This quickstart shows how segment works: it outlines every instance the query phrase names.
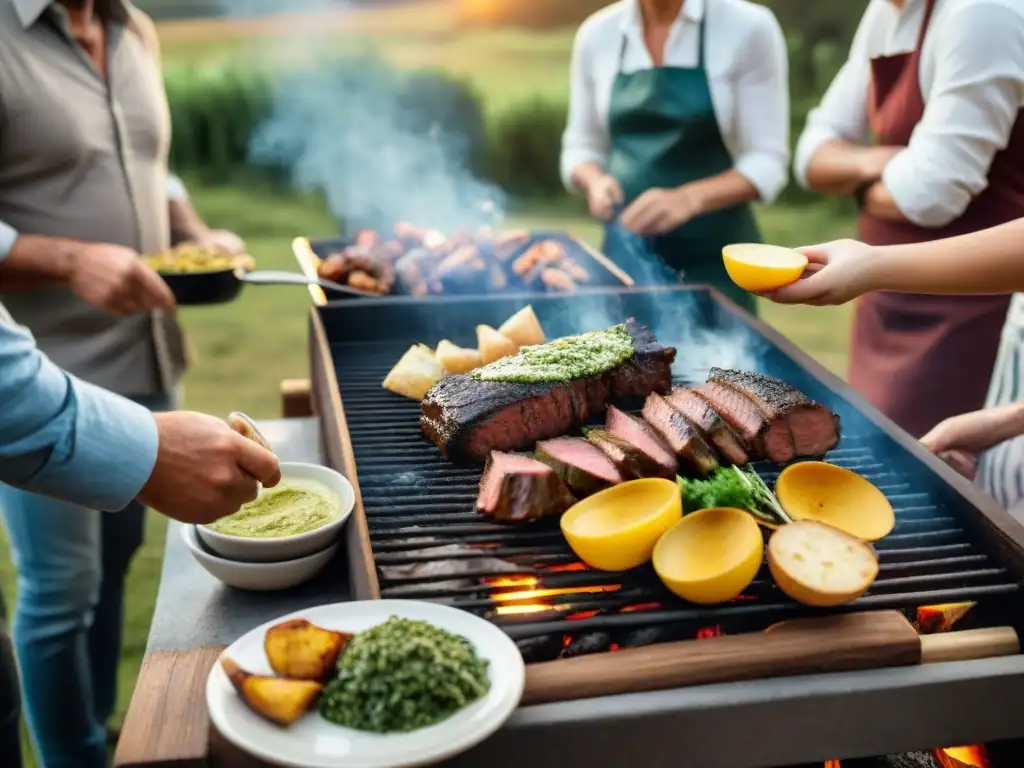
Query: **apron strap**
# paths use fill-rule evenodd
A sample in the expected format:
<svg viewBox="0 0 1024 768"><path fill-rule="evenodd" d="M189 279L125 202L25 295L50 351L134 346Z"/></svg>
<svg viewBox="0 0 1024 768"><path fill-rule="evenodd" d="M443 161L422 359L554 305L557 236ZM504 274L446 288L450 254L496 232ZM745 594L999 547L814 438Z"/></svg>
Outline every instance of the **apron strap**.
<svg viewBox="0 0 1024 768"><path fill-rule="evenodd" d="M628 36L624 30L621 35L621 40L618 63L617 70L617 74L621 74L623 69L624 59L628 42Z"/></svg>
<svg viewBox="0 0 1024 768"><path fill-rule="evenodd" d="M925 10L917 42L916 50L920 52L922 48L924 41L936 3L936 0L926 0Z"/></svg>
<svg viewBox="0 0 1024 768"><path fill-rule="evenodd" d="M703 18L700 23L699 31L698 54L697 66L702 69L704 68L705 48L705 31L707 24L709 9L711 4L711 0L706 0L704 8L704 13Z"/></svg>

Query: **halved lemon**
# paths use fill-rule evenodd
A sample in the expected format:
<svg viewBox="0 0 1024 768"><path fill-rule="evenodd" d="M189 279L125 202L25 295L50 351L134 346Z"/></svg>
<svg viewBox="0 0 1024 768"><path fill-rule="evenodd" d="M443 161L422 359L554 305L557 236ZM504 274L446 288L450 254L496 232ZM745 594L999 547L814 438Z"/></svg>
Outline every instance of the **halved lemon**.
<svg viewBox="0 0 1024 768"><path fill-rule="evenodd" d="M781 472L776 482L775 493L780 505L792 520L814 520L830 525L864 541L874 542L889 534L895 526L895 515L891 503L875 485L855 472L825 462L809 461L791 465Z"/></svg>
<svg viewBox="0 0 1024 768"><path fill-rule="evenodd" d="M760 528L752 516L743 510L732 508L708 508L687 515L661 537L653 551L653 567L666 587L679 597L697 604L715 604L725 602L738 596L752 583L763 561L764 541Z"/></svg>
<svg viewBox="0 0 1024 768"><path fill-rule="evenodd" d="M589 566L599 570L615 572L632 569L649 561L657 541L682 515L681 497L676 483L666 479L651 478L632 481L614 486L591 496L571 507L561 518L561 529L568 543L578 557Z"/></svg>
<svg viewBox="0 0 1024 768"><path fill-rule="evenodd" d="M723 260L727 273L736 285L750 292L761 292L774 290L795 282L804 271L808 263L806 256L792 249L763 244L744 243L725 246L722 251Z"/></svg>

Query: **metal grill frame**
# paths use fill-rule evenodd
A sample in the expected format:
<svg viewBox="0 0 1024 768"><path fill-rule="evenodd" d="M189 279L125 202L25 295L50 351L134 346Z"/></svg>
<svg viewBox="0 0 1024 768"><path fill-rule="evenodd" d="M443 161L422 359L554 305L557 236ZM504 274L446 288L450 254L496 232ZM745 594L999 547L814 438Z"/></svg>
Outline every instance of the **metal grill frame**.
<svg viewBox="0 0 1024 768"><path fill-rule="evenodd" d="M646 766L677 766L681 754L702 768L762 768L838 758L866 757L956 743L974 743L1024 737L1024 711L1007 703L1024 697L1024 655L1005 658L869 671L824 674L672 690L521 708L503 730L451 765L521 766L524 759L542 768L563 768L570 749L573 759L601 765L631 765L642 748ZM1016 574L1024 574L1024 526L868 404L857 393L766 324L750 316L715 290L695 285L688 289L708 292L721 309L737 315L813 377L843 397L978 513L972 519L995 558ZM313 404L323 424L327 461L351 477L356 493L356 507L345 533L351 592L356 600L379 597L374 559L333 358L321 313L331 311L330 304L311 307L309 335ZM681 288L634 288L627 291L673 291ZM538 298L524 295L519 297L524 305ZM370 299L359 307L381 303Z"/></svg>

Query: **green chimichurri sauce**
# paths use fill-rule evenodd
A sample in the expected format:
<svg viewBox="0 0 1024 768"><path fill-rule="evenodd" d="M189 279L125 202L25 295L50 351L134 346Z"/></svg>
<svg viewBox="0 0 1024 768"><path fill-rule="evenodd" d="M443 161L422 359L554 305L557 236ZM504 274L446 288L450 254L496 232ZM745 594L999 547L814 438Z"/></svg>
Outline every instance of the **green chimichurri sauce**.
<svg viewBox="0 0 1024 768"><path fill-rule="evenodd" d="M481 381L520 383L560 382L600 375L624 362L634 354L633 340L623 324L607 329L564 338L542 345L523 347L516 355L507 357L478 369L469 375Z"/></svg>
<svg viewBox="0 0 1024 768"><path fill-rule="evenodd" d="M325 489L322 493L310 486L282 484L274 488L265 490L257 499L242 506L239 511L208 526L213 531L227 535L250 538L275 538L301 534L321 528L341 513L340 502Z"/></svg>
<svg viewBox="0 0 1024 768"><path fill-rule="evenodd" d="M328 683L320 700L319 709L325 719L338 725L379 733L407 732L435 724L484 696L490 688L487 659L480 657L468 640L422 621L392 617L385 622L354 636L339 660L335 679Z"/></svg>

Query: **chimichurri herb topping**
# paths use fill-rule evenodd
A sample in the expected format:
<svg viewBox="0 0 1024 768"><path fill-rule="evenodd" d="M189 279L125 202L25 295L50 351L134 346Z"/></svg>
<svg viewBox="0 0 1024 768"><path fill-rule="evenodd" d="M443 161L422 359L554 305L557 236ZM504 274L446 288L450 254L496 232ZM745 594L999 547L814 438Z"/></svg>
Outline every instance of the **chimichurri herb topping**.
<svg viewBox="0 0 1024 768"><path fill-rule="evenodd" d="M611 328L563 338L546 344L523 347L517 354L504 358L478 369L471 374L475 379L483 381L525 383L548 382L560 382L600 375L623 363L634 354L633 341L626 327L620 324Z"/></svg>
<svg viewBox="0 0 1024 768"><path fill-rule="evenodd" d="M488 660L480 658L467 640L421 621L392 617L385 622L355 636L339 660L336 677L326 687L319 704L323 718L339 725L376 733L407 732L435 724L484 696L489 691Z"/></svg>

